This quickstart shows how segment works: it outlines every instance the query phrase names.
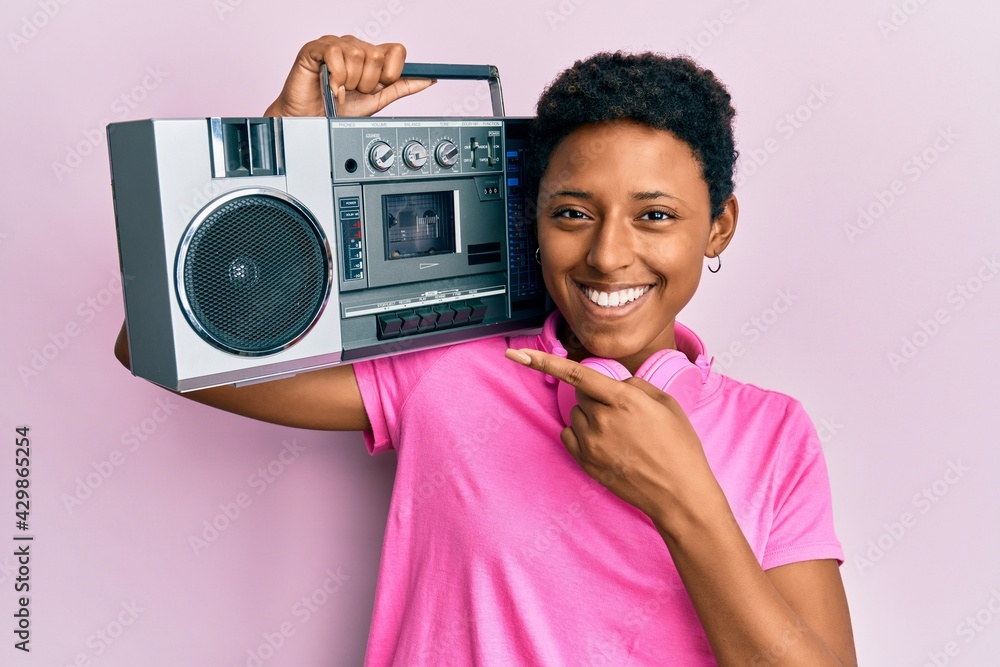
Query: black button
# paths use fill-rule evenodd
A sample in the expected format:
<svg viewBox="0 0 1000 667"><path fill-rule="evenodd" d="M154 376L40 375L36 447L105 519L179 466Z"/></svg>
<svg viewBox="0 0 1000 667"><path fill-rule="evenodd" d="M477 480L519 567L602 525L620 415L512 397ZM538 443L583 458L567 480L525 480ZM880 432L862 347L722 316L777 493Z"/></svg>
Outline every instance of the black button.
<svg viewBox="0 0 1000 667"><path fill-rule="evenodd" d="M487 305L481 301L478 300L474 300L467 303L472 310L470 317L471 323L475 324L483 321L487 310Z"/></svg>
<svg viewBox="0 0 1000 667"><path fill-rule="evenodd" d="M404 321L394 314L382 314L377 317L379 331L377 336L381 339L393 338L400 335L400 329Z"/></svg>
<svg viewBox="0 0 1000 667"><path fill-rule="evenodd" d="M452 326L455 313L451 308L445 305L439 305L434 308L434 311L438 314L436 329L442 329L447 328Z"/></svg>
<svg viewBox="0 0 1000 667"><path fill-rule="evenodd" d="M417 311L416 314L420 318L418 328L418 333L423 333L434 329L437 318L437 315L432 308L425 308Z"/></svg>
<svg viewBox="0 0 1000 667"><path fill-rule="evenodd" d="M401 329L402 335L409 335L417 332L420 319L417 314L411 311L399 312L398 316L402 319L402 324Z"/></svg>
<svg viewBox="0 0 1000 667"><path fill-rule="evenodd" d="M455 314L454 319L454 326L460 326L468 324L472 310L468 305L458 305L454 307Z"/></svg>

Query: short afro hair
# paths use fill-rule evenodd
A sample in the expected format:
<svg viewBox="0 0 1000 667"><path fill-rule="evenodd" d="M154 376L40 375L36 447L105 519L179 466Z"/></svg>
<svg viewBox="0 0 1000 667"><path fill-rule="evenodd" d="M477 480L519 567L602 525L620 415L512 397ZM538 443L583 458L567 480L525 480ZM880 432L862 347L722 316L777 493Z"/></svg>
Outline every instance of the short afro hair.
<svg viewBox="0 0 1000 667"><path fill-rule="evenodd" d="M689 145L702 168L702 175L708 186L712 221L720 215L734 188L733 174L738 153L735 148L733 129L734 110L729 92L710 70L701 67L686 56L668 57L652 53L630 54L619 51L598 53L585 60L578 60L549 84L539 99L530 133L529 150L526 156L526 192L533 207L539 193L540 181L548 166L552 154L563 139L581 126L621 120L629 120L656 129L668 131Z"/></svg>

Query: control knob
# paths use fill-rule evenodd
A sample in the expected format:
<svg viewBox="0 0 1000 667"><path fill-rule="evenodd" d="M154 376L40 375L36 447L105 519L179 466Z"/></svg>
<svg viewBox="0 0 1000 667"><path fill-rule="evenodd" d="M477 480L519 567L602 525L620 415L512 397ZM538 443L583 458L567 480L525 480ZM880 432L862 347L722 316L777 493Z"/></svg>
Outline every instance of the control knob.
<svg viewBox="0 0 1000 667"><path fill-rule="evenodd" d="M386 171L391 168L394 162L394 156L392 148L386 141L378 140L369 148L369 161L372 167L376 170L382 172Z"/></svg>
<svg viewBox="0 0 1000 667"><path fill-rule="evenodd" d="M435 158L439 165L444 168L451 168L456 164L460 156L460 152L458 148L452 141L444 140L435 148Z"/></svg>
<svg viewBox="0 0 1000 667"><path fill-rule="evenodd" d="M428 155L426 148L418 141L409 141L405 146L402 153L403 161L409 169L419 170L427 163Z"/></svg>

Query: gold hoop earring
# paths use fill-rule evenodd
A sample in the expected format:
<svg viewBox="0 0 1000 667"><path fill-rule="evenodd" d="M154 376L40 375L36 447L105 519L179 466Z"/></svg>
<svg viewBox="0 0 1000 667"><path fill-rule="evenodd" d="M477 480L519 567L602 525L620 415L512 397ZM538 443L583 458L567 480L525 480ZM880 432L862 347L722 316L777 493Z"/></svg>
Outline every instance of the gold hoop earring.
<svg viewBox="0 0 1000 667"><path fill-rule="evenodd" d="M710 264L707 269L714 274L719 272L721 269L721 255L717 252L714 258L718 258L718 265L713 269Z"/></svg>

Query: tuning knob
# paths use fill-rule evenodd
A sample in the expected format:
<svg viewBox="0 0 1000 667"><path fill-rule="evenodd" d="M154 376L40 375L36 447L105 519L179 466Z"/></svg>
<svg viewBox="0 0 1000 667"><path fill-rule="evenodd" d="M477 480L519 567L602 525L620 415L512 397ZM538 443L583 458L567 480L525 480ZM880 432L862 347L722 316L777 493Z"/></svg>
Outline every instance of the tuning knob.
<svg viewBox="0 0 1000 667"><path fill-rule="evenodd" d="M394 164L394 156L392 148L387 142L381 140L376 142L369 148L369 162L374 169L381 172L387 171Z"/></svg>
<svg viewBox="0 0 1000 667"><path fill-rule="evenodd" d="M456 164L460 156L460 152L457 146L452 141L446 140L439 143L435 150L435 158L439 165L444 168L451 168Z"/></svg>
<svg viewBox="0 0 1000 667"><path fill-rule="evenodd" d="M409 141L404 147L402 154L403 161L409 169L419 170L427 163L428 155L426 148L418 141Z"/></svg>

